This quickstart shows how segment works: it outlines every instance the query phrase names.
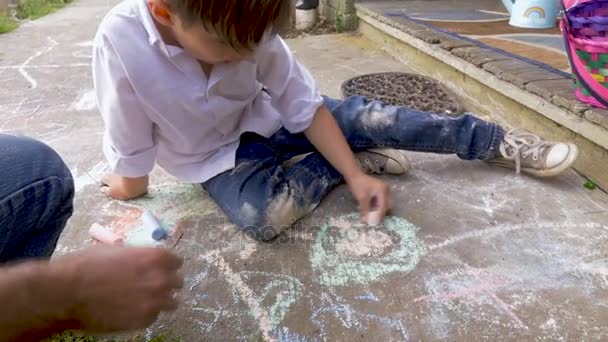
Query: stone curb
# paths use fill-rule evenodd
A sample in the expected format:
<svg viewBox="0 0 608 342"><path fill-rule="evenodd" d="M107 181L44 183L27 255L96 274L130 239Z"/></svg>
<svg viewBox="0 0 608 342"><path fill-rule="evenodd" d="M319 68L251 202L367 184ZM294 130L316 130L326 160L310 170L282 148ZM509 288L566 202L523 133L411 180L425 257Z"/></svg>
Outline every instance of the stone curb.
<svg viewBox="0 0 608 342"><path fill-rule="evenodd" d="M563 74L528 62L524 59L515 58L510 54L497 49L484 46L480 43L473 42L467 38L445 33L438 29L434 29L406 18L401 17L397 20L392 19L365 8L363 5L356 5L358 11L364 14L404 32L427 43L449 52L454 56L490 73L505 81L510 83L528 92L539 96L557 106L566 109L574 116L582 118L587 121L608 130L608 111L592 107L577 100L574 94L571 79Z"/></svg>

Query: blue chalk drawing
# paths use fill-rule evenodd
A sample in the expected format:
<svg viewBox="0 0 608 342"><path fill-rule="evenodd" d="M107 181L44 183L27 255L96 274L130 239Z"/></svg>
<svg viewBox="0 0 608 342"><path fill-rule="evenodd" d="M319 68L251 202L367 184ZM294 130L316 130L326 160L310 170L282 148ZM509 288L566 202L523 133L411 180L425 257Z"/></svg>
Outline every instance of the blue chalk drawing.
<svg viewBox="0 0 608 342"><path fill-rule="evenodd" d="M377 324L383 326L390 331L394 331L398 336L399 340L409 340L409 336L407 328L400 319L392 318L369 313L361 312L357 310L341 297L329 292L321 294L321 305L313 311L311 318L312 322L319 327L319 331L324 340L328 340L327 334L331 330L335 330L335 325L328 324L332 317L338 320L344 328L362 333L369 329L369 324Z"/></svg>
<svg viewBox="0 0 608 342"><path fill-rule="evenodd" d="M372 293L366 293L366 294L354 297L354 298L358 300L365 301L379 302L380 300L379 298Z"/></svg>
<svg viewBox="0 0 608 342"><path fill-rule="evenodd" d="M273 332L273 336L277 339L278 342L298 342L319 341L316 339L307 339L306 337L296 333L292 332L286 327L279 327Z"/></svg>

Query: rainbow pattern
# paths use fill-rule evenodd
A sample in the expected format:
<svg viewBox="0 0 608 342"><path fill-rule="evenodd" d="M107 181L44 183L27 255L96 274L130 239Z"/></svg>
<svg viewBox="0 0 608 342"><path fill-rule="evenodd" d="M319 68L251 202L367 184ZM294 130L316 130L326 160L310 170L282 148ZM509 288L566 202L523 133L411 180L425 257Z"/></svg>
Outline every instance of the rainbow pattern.
<svg viewBox="0 0 608 342"><path fill-rule="evenodd" d="M526 11L525 11L523 16L527 18L534 17L532 16L539 18L545 18L546 16L545 10L543 8L536 6L528 8Z"/></svg>

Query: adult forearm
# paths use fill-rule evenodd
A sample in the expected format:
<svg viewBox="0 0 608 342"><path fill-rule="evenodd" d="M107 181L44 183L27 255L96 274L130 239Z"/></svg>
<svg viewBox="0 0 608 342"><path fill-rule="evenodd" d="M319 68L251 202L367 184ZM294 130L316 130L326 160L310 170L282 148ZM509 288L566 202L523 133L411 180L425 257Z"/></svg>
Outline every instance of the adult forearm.
<svg viewBox="0 0 608 342"><path fill-rule="evenodd" d="M68 329L76 328L75 323L67 318L67 312L70 305L69 299L66 294L70 292L69 286L46 261L29 261L22 264L0 267L0 302L3 306L0 310L0 341L30 341L37 340Z"/></svg>

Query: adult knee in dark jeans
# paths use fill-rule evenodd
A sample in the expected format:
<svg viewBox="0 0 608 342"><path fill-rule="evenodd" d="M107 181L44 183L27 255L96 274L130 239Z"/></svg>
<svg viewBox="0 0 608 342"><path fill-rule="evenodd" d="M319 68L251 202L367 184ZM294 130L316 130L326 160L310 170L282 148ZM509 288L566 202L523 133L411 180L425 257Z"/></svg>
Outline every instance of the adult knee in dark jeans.
<svg viewBox="0 0 608 342"><path fill-rule="evenodd" d="M61 179L66 186L66 192L73 194L73 178L67 166L58 153L49 146L35 139L24 137L19 137L0 134L0 170L7 180L13 180L0 185L0 200L16 190L43 179L54 177Z"/></svg>
<svg viewBox="0 0 608 342"><path fill-rule="evenodd" d="M54 250L59 237L73 211L74 185L72 175L62 159L53 149L41 142L28 138L0 135L0 172L3 176L3 180L0 184L0 240L0 261L32 257L49 257Z"/></svg>

